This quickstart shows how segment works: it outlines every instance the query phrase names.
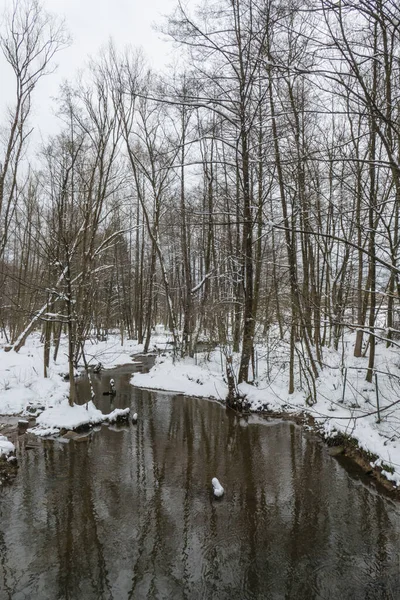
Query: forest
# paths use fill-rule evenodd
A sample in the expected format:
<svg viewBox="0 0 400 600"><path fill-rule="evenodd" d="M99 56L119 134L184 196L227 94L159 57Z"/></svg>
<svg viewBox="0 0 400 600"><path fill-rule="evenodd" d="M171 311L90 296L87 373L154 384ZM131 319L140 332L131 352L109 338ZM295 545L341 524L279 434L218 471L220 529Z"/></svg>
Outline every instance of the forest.
<svg viewBox="0 0 400 600"><path fill-rule="evenodd" d="M256 370L255 344L274 336L286 347L289 395L298 387L299 373L310 404L317 402L316 382L324 369L326 349L338 350L346 333L354 332L354 357L367 356L366 381L373 382L377 342L397 349L400 330L399 305L400 97L400 10L395 0L291 0L220 0L189 7L181 2L160 27L160 34L174 44L178 62L165 73L152 73L139 49L118 50L110 40L75 79L62 85L57 102L60 132L47 140L33 158L27 146L35 124L31 114L36 88L44 76L51 76L57 54L71 42L63 22L45 11L37 0L16 2L4 20L0 40L3 56L14 73L15 98L3 123L0 169L0 279L1 332L8 351L18 352L32 331L40 330L44 348L44 376L52 354L56 359L61 335L67 335L70 376L70 403L75 403L74 369L85 354L85 341L118 328L122 338L137 339L147 353L155 326L161 322L170 333L176 357L192 356L200 339L223 347L226 358L240 352L236 382L253 382Z"/></svg>
<svg viewBox="0 0 400 600"><path fill-rule="evenodd" d="M126 47L118 19L133 30L133 19L146 31L144 14L167 0L6 0L0 22L0 221L0 597L10 599L67 600L209 600L396 600L400 592L400 93L400 4L398 0L179 0L154 26L170 52L166 68L156 68L134 37ZM47 81L57 78L57 62L73 48L77 22L84 37L103 27L111 36L89 57L78 42L81 69L60 84L56 98L45 97L49 123L42 123L38 109Z"/></svg>

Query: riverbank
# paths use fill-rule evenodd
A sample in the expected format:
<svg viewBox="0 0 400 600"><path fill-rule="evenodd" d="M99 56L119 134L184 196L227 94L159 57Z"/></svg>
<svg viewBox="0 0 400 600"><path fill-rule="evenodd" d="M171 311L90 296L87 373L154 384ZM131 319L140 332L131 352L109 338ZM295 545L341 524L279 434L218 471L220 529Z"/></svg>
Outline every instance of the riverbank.
<svg viewBox="0 0 400 600"><path fill-rule="evenodd" d="M15 447L13 443L9 441L7 437L1 433L0 429L0 486L13 480L16 475L18 467L17 464L17 460L15 456Z"/></svg>
<svg viewBox="0 0 400 600"><path fill-rule="evenodd" d="M338 352L325 349L323 370L317 382L317 402L310 406L303 373L296 373L297 390L291 395L287 394L288 380L287 346L282 342L271 340L256 348L257 367L253 385L242 383L238 388L250 412L305 422L309 426L315 428L330 446L343 447L343 453L360 463L364 471L373 475L390 489L400 489L400 425L398 360L396 351L378 345L376 362L377 376L372 385L365 381L367 359L352 357L352 338L348 337ZM36 434L47 435L80 426L85 419L89 423L106 419L110 415L99 413L94 405L82 415L81 407L68 408L69 383L62 376L67 372L66 341L62 342L57 361L51 361L48 378L43 378L43 346L38 335L32 335L20 353L0 351L0 415L39 416ZM192 359L174 360L171 354L164 352L156 357L154 366L149 373L135 373L132 379L133 386L225 401L228 389L225 379L225 353L218 347L210 352L200 352ZM135 363L135 356L144 349L133 340L126 340L122 346L118 336L111 334L105 342L87 342L86 352L90 367L101 363L103 369L110 369L118 365ZM158 352L166 350L168 338L166 332L157 332L152 345ZM232 355L233 367L237 372L239 356ZM376 404L376 391L379 395L379 416Z"/></svg>
<svg viewBox="0 0 400 600"><path fill-rule="evenodd" d="M397 350L378 346L376 352L376 367L377 375L372 384L366 382L367 358L353 358L353 339L349 336L337 352L330 349L325 351L323 369L316 383L317 403L310 405L303 373L298 372L296 377L297 387L294 394L288 395L287 348L283 342L276 341L269 347L257 346L257 372L253 384L241 383L237 388L250 411L277 417L284 415L291 419L305 421L319 432L329 446L343 447L342 452L357 462L367 474L372 475L399 497L400 475L400 397ZM173 360L171 356L158 357L149 373L135 373L131 383L138 387L176 392L180 394L224 400L228 392L225 376L225 354L217 348L214 352L198 354L194 359ZM233 355L232 360L235 373L238 366L239 356ZM376 404L378 394L379 412Z"/></svg>
<svg viewBox="0 0 400 600"><path fill-rule="evenodd" d="M68 373L67 344L66 338L62 338L56 362L51 359L47 377L43 377L43 345L39 334L35 333L28 338L25 346L17 353L12 350L8 352L0 347L0 415L13 415L28 414L33 415L44 410L58 405L69 394L69 384L66 377ZM132 354L143 351L143 346L132 340L125 340L122 345L119 336L110 334L105 341L90 340L86 342L85 349L86 359L90 367L94 367L100 364L102 369L109 369L119 365L133 363ZM85 369L82 361L76 372L76 377Z"/></svg>
<svg viewBox="0 0 400 600"><path fill-rule="evenodd" d="M111 416L104 415L94 407L88 405L88 410L82 415L82 407L76 406L71 409L68 405L69 383L66 377L68 372L67 345L67 338L62 338L56 361L51 357L47 378L43 377L43 345L39 333L33 333L18 353L5 350L5 341L0 348L0 436L4 430L5 443L9 443L8 438L13 438L17 425L10 429L7 418L18 415L26 419L38 417L36 434L49 434L88 422L102 422ZM101 365L102 370L111 369L119 365L134 363L132 355L143 350L143 346L132 340L125 340L122 345L119 335L111 334L105 340L99 341L94 338L86 342L85 349L86 359L90 367ZM8 464L0 465L0 471L14 473ZM165 342L165 336L154 337L154 345ZM78 378L84 371L83 361L76 372ZM12 435L7 434L8 429Z"/></svg>
<svg viewBox="0 0 400 600"><path fill-rule="evenodd" d="M380 466L379 457L363 449L356 438L338 433L335 437L326 436L323 429L320 425L308 412L268 411L262 411L261 416L269 420L280 420L292 422L313 432L320 438L323 444L327 446L329 454L338 459L340 463L347 462L343 465L348 469L350 463L357 465L362 473L375 481L379 492L387 493L390 497L400 501L400 486L387 478L385 469Z"/></svg>

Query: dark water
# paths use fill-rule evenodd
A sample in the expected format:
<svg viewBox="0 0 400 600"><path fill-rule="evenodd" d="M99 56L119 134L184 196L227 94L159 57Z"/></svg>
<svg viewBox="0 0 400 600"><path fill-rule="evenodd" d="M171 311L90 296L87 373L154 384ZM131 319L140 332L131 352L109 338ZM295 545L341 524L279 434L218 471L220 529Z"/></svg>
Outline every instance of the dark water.
<svg viewBox="0 0 400 600"><path fill-rule="evenodd" d="M13 486L0 491L0 599L74 600L127 599L292 599L297 600L328 599L400 599L400 508L345 471L313 437L288 422L244 423L214 402L139 391L129 386L130 367L101 375L103 389L112 375L119 391L113 406L130 405L139 415L138 425L120 429L103 426L85 442L46 442L21 454L19 475ZM213 500L210 488L212 476L217 476L227 490L221 501ZM108 413L111 399L98 395L99 406Z"/></svg>

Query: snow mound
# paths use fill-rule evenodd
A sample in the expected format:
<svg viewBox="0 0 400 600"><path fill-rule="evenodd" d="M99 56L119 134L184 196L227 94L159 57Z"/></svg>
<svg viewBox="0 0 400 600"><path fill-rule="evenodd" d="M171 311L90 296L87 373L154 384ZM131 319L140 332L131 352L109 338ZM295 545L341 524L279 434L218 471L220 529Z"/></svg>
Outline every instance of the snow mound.
<svg viewBox="0 0 400 600"><path fill-rule="evenodd" d="M14 444L8 441L6 437L1 435L0 436L0 457L2 456L6 456L14 452L15 448Z"/></svg>
<svg viewBox="0 0 400 600"><path fill-rule="evenodd" d="M228 391L227 386L221 377L221 373L208 368L207 365L203 366L194 365L192 359L184 359L174 364L172 357L159 357L149 373L134 373L131 382L135 387L154 389L173 392L191 396L205 397L217 399L224 399Z"/></svg>
<svg viewBox="0 0 400 600"><path fill-rule="evenodd" d="M104 420L110 423L112 423L126 419L128 419L129 414L131 409L127 408L125 409L116 409L113 411L108 415L106 415Z"/></svg>
<svg viewBox="0 0 400 600"><path fill-rule="evenodd" d="M63 429L73 430L83 426L91 426L106 422L112 423L128 417L130 409L116 409L107 415L103 414L99 409L97 409L92 401L88 402L87 404L70 406L67 400L57 406L46 410L36 419L36 427L29 431L41 437L58 433Z"/></svg>
<svg viewBox="0 0 400 600"><path fill-rule="evenodd" d="M217 478L215 476L212 480L212 483L214 496L218 497L222 497L224 493L224 489Z"/></svg>

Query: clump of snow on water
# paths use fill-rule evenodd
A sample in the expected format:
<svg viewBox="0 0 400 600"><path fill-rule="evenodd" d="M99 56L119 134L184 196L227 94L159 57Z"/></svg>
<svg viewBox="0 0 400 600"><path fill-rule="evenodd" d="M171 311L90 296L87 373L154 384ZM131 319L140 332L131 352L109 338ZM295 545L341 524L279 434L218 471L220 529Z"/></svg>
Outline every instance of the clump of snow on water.
<svg viewBox="0 0 400 600"><path fill-rule="evenodd" d="M110 423L113 423L123 418L127 418L130 412L130 408L126 408L124 409L116 409L107 415L105 416L105 420Z"/></svg>
<svg viewBox="0 0 400 600"><path fill-rule="evenodd" d="M9 441L8 440L5 436L1 435L0 436L0 457L5 456L7 456L15 451L15 447L14 444Z"/></svg>
<svg viewBox="0 0 400 600"><path fill-rule="evenodd" d="M224 493L224 489L217 478L215 476L212 480L212 483L214 496L218 497L222 497Z"/></svg>
<svg viewBox="0 0 400 600"><path fill-rule="evenodd" d="M244 397L250 410L255 412L265 410L294 413L306 412L313 417L327 438L342 434L357 440L359 447L377 457L378 463L387 478L400 486L400 377L399 373L400 361L397 347L387 349L383 344L376 345L376 360L375 367L378 378L378 391L381 417L379 422L377 411L375 378L372 383L366 382L368 357L357 358L353 356L354 344L354 335L350 334L344 340L339 350L324 349L323 369L316 383L317 403L309 405L303 371L296 374L296 388L294 394L288 395L288 345L284 342L274 339L256 347L257 369L253 384L243 383L237 386L239 394ZM174 359L170 356L158 358L149 373L134 373L131 383L137 387L177 392L184 395L205 397L225 400L228 391L225 379L226 363L224 352L218 348L210 353L199 354L194 358ZM233 368L237 374L240 356L232 354Z"/></svg>
<svg viewBox="0 0 400 600"><path fill-rule="evenodd" d="M123 418L127 418L130 412L130 408L122 409L116 409L106 415L96 408L93 402L89 401L87 404L70 406L67 399L56 407L45 410L36 420L36 426L28 431L42 437L59 433L63 429L73 430L83 426L92 426L106 422L113 423Z"/></svg>

